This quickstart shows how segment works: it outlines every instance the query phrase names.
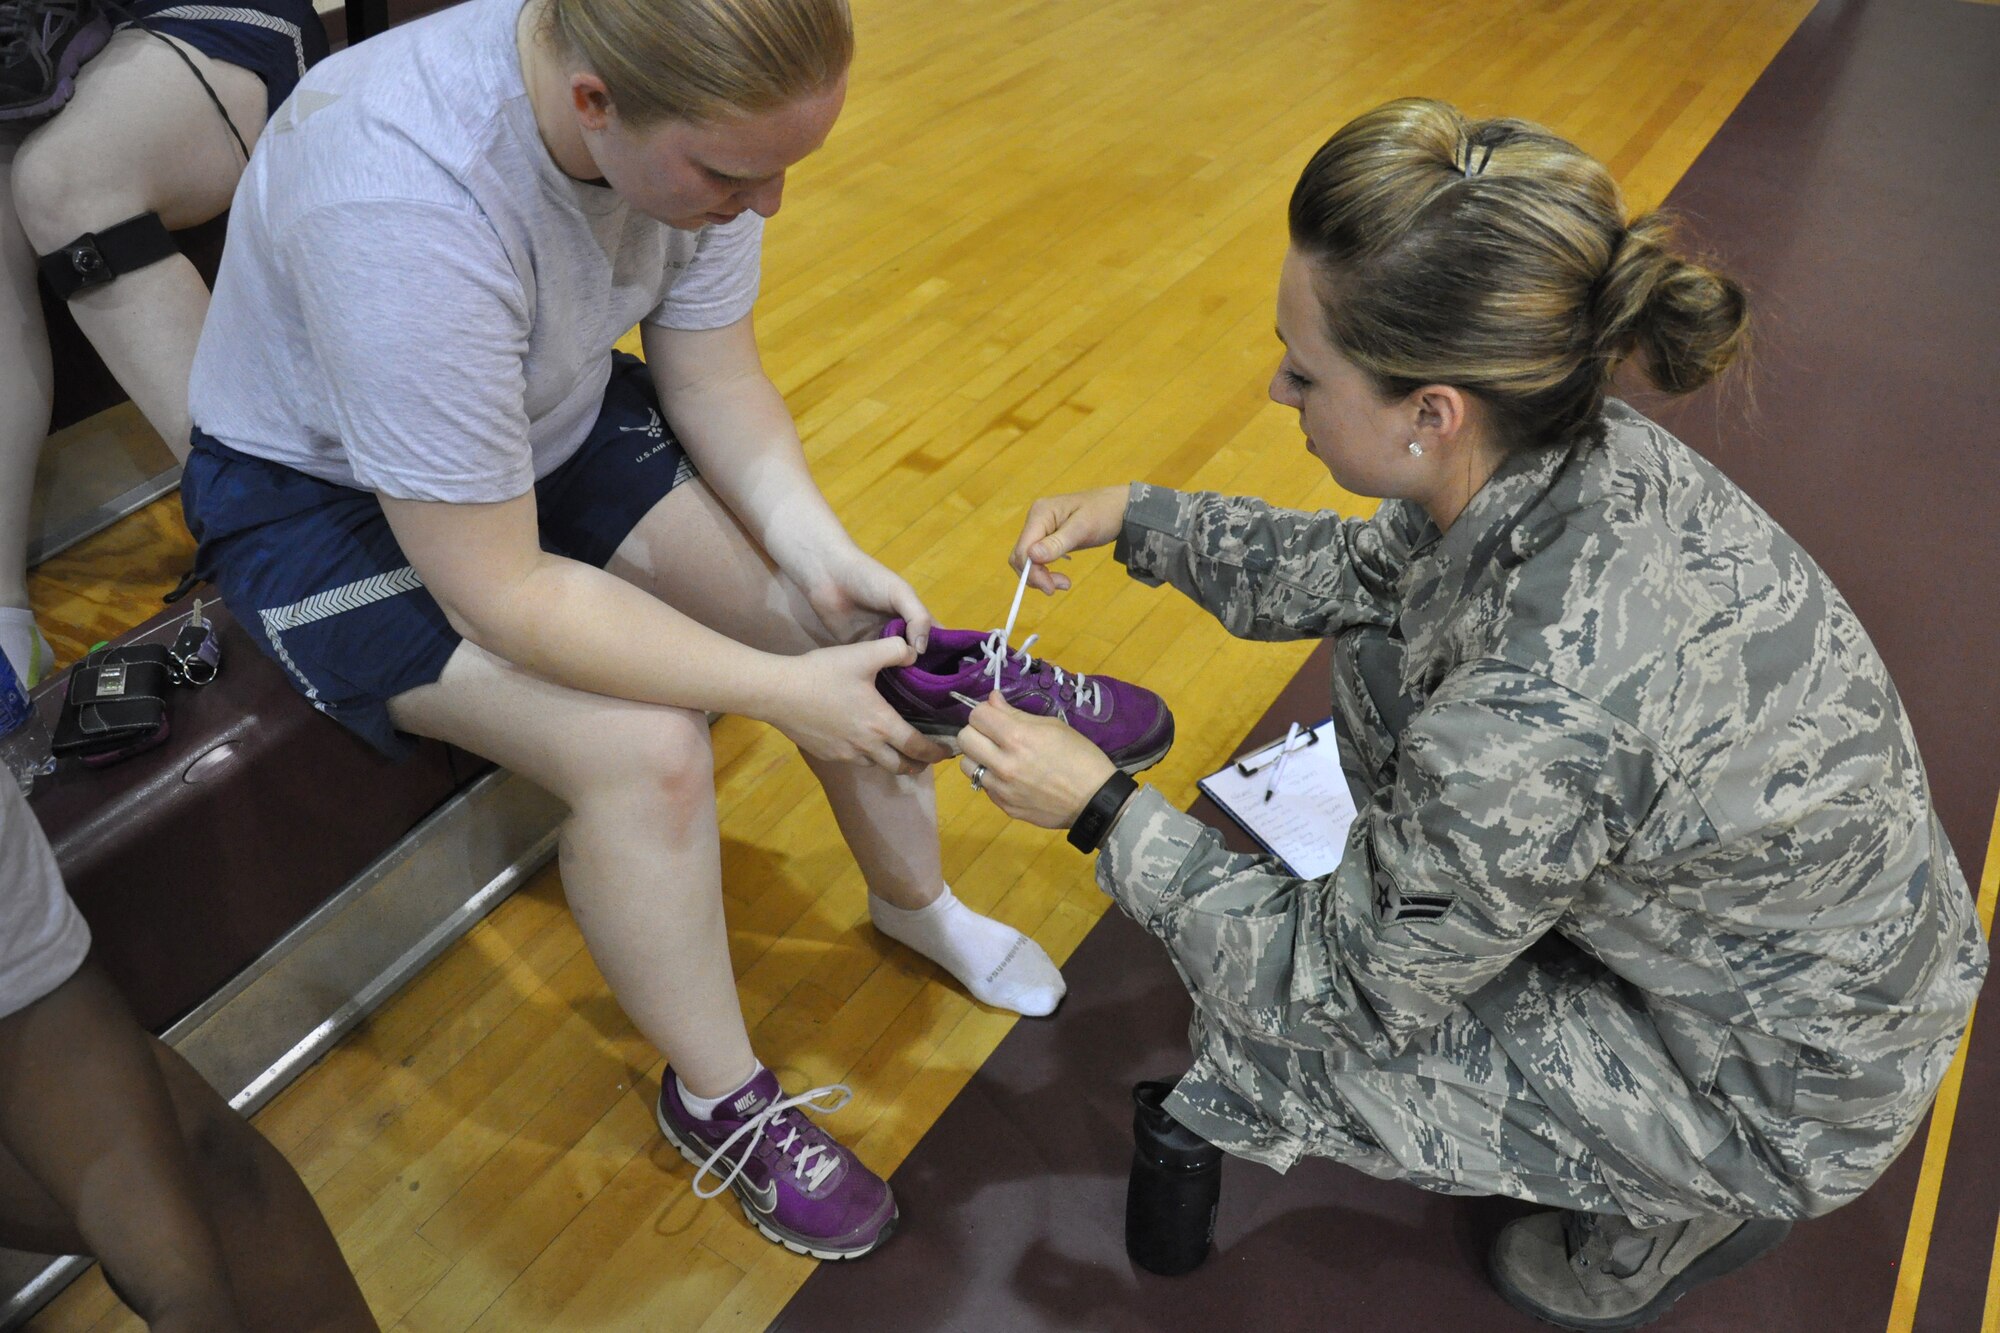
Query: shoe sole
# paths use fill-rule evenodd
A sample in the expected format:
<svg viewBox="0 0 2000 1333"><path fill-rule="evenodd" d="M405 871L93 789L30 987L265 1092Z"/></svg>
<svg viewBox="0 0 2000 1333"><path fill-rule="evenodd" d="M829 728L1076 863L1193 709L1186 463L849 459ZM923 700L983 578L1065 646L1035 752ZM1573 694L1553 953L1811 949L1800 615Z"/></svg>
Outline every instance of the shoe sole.
<svg viewBox="0 0 2000 1333"><path fill-rule="evenodd" d="M841 1261L857 1259L871 1253L893 1236L900 1219L900 1207L892 1202L891 1216L865 1247L851 1250L832 1250L818 1247L801 1237L769 1222L751 1203L738 1186L732 1185L731 1190L746 1218L766 1239L800 1255L823 1261ZM699 1171L707 1160L707 1154L695 1151L678 1137L664 1115L660 1103L655 1102L655 1121L662 1134L684 1159Z"/></svg>
<svg viewBox="0 0 2000 1333"><path fill-rule="evenodd" d="M1158 764L1170 751L1174 742L1174 733L1170 727L1157 749L1135 757L1129 757L1116 765L1119 770L1132 777ZM960 728L913 722L912 726L921 734L943 745L955 758L963 753L956 739Z"/></svg>
<svg viewBox="0 0 2000 1333"><path fill-rule="evenodd" d="M1726 1240L1707 1251L1662 1288L1652 1301L1633 1313L1610 1319L1591 1320L1565 1316L1539 1304L1508 1280L1489 1256L1489 1277L1502 1296L1516 1308L1556 1327L1590 1333L1638 1328L1660 1318L1689 1291L1748 1265L1783 1241L1792 1229L1792 1222L1775 1219L1751 1219Z"/></svg>
<svg viewBox="0 0 2000 1333"><path fill-rule="evenodd" d="M31 103L19 103L0 107L0 121L36 118L53 113L68 102L74 93L74 79L83 64L100 52L108 43L111 33L110 25L100 18L77 32L64 52L56 68L56 80L48 92Z"/></svg>

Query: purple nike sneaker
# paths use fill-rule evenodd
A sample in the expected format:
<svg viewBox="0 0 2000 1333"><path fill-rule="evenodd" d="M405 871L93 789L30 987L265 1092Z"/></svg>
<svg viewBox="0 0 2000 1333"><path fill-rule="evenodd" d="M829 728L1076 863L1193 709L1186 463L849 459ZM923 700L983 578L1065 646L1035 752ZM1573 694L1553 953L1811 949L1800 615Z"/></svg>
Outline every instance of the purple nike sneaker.
<svg viewBox="0 0 2000 1333"><path fill-rule="evenodd" d="M1174 740L1173 718L1160 695L1115 678L1074 675L1028 653L1037 636L1030 635L1017 650L1009 647L1001 629L990 633L934 628L924 651L912 666L886 669L876 676L878 692L922 734L950 743L967 723L973 704L984 700L997 686L1009 704L1025 712L1058 718L1100 747L1120 769L1131 775L1151 767L1166 756ZM883 628L882 637L902 637L907 626L898 618Z"/></svg>
<svg viewBox="0 0 2000 1333"><path fill-rule="evenodd" d="M733 1188L747 1219L768 1239L798 1253L823 1260L855 1259L872 1251L892 1235L899 1213L889 1185L805 1115L804 1108L825 1112L837 1111L853 1095L845 1085L828 1085L796 1097L786 1097L774 1073L763 1069L708 1121L696 1117L682 1102L671 1067L664 1073L655 1117L663 1134L697 1170L693 1188L698 1197L711 1198ZM713 1172L720 1182L705 1190L702 1179Z"/></svg>
<svg viewBox="0 0 2000 1333"><path fill-rule="evenodd" d="M93 0L0 0L0 121L38 117L55 111L72 97L77 70L106 46L112 30L110 21Z"/></svg>

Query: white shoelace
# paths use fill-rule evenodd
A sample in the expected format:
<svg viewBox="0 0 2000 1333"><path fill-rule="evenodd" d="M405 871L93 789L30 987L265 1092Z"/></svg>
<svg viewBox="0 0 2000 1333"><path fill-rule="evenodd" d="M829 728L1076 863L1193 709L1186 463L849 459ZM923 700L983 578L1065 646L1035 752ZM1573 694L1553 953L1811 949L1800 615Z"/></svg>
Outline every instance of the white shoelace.
<svg viewBox="0 0 2000 1333"><path fill-rule="evenodd" d="M1000 674L1010 652L1015 654L1022 671L1031 671L1036 663L1029 651L1040 635L1030 635L1017 649L1010 649L1004 631L996 628L980 646L987 663L986 669L994 678L995 688L999 687ZM1084 675L1067 673L1052 663L1045 663L1053 674L1058 692L1066 688L1070 691L1076 704L1087 712L1096 713L1101 705L1101 686Z"/></svg>
<svg viewBox="0 0 2000 1333"><path fill-rule="evenodd" d="M1031 671L1036 663L1028 651L1040 635L1030 635L1019 648L1010 650L1009 646L1029 577L1034 565L1033 561L1025 561L1004 627L992 631L980 647L986 659L985 671L992 676L994 690L999 690L1003 671L1010 651L1018 654L1019 665L1024 672ZM1101 687L1081 674L1068 674L1050 662L1058 691L1068 687L1079 707L1094 713L1101 707Z"/></svg>
<svg viewBox="0 0 2000 1333"><path fill-rule="evenodd" d="M840 1110L852 1097L851 1089L843 1083L818 1087L804 1094L776 1101L743 1123L711 1153L694 1178L693 1189L698 1198L714 1198L732 1187L768 1130L786 1129L785 1138L773 1141L781 1153L789 1153L800 1136L799 1126L783 1124L785 1113L801 1106L826 1114ZM807 1191L815 1190L839 1166L839 1156L822 1143L810 1143L799 1149L793 1167L796 1178ZM712 1172L720 1175L717 1163L725 1159L734 1145L748 1133L751 1137L747 1146L715 1188L704 1190L702 1180ZM828 1104L817 1100L832 1095L835 1099Z"/></svg>

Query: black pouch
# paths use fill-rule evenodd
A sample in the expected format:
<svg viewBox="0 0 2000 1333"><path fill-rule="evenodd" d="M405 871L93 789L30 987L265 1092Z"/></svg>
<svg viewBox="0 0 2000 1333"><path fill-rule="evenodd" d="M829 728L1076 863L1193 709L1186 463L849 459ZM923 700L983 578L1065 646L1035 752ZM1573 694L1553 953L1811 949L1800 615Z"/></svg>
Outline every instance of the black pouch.
<svg viewBox="0 0 2000 1333"><path fill-rule="evenodd" d="M74 668L51 748L56 755L75 755L91 766L107 765L165 741L169 728L166 693L175 676L173 661L166 648L154 645L132 645L95 651Z"/></svg>

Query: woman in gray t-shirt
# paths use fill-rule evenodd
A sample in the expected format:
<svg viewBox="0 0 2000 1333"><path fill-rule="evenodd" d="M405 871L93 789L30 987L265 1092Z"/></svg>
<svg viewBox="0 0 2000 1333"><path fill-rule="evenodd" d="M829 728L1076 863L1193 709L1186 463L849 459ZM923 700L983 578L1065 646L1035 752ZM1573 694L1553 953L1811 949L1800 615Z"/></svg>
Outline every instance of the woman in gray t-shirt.
<svg viewBox="0 0 2000 1333"><path fill-rule="evenodd" d="M888 1235L897 1213L888 1187L798 1109L837 1109L844 1088L789 1098L751 1052L735 993L723 916L713 766L704 711L737 712L774 724L803 750L864 873L876 926L936 959L983 1001L1035 1015L1055 1008L1062 977L1034 942L956 902L942 878L929 764L945 756L880 699L875 673L914 660L932 620L907 583L854 545L813 480L788 409L761 367L751 319L763 219L777 213L788 168L821 145L842 106L852 38L843 0L472 0L337 54L300 85L248 168L191 387L196 442L182 493L204 573L315 705L392 754L414 733L454 742L532 777L571 805L561 847L565 890L594 957L634 1024L667 1054L658 1123L683 1154L712 1168L767 1237L821 1258L862 1255ZM645 363L610 349L637 322ZM910 641L875 637L891 615L908 620Z"/></svg>

